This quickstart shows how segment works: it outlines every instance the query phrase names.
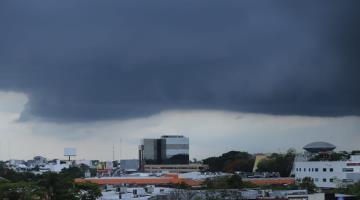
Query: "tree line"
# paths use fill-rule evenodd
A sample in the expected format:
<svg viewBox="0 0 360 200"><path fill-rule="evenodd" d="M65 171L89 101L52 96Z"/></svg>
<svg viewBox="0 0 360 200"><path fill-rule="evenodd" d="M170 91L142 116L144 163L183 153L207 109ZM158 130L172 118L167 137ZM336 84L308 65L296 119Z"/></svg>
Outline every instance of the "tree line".
<svg viewBox="0 0 360 200"><path fill-rule="evenodd" d="M17 200L91 200L95 200L101 196L101 190L96 184L90 183L75 183L73 179L83 177L83 172L81 168L77 167L72 167L63 170L59 173L48 172L38 175L28 172L22 172L20 173L6 167L2 164L0 164L0 181L0 199Z"/></svg>
<svg viewBox="0 0 360 200"><path fill-rule="evenodd" d="M219 172L219 171L232 173L237 171L246 172L252 172L254 166L255 160L255 156L248 153L249 152L233 151L225 153L218 157L210 157L203 160L203 163L209 165L209 171L214 172ZM257 167L257 172L278 172L282 177L286 177L290 175L295 157L295 151L290 149L287 153L282 154L278 153L274 153L269 156L265 159L260 161Z"/></svg>

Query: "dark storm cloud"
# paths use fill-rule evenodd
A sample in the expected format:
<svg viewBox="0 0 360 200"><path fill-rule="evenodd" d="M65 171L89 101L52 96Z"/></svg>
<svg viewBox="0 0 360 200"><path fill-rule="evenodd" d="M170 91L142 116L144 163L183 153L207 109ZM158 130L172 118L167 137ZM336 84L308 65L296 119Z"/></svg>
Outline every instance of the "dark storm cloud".
<svg viewBox="0 0 360 200"><path fill-rule="evenodd" d="M27 119L32 116L58 121L80 121L135 117L152 114L167 109L218 109L275 114L333 116L360 114L360 83L359 76L360 28L359 1L343 1L165 1L0 1L0 89L24 92L30 97L22 118Z"/></svg>

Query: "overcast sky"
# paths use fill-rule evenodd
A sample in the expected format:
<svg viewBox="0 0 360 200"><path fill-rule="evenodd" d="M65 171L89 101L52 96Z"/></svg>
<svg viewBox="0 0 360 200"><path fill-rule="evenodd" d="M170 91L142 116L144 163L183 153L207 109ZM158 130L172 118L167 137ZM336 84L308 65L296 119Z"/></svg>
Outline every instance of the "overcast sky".
<svg viewBox="0 0 360 200"><path fill-rule="evenodd" d="M79 158L111 159L113 143L119 158L136 157L139 140L144 137L158 137L162 134L183 134L191 138L191 157L202 158L234 149L255 152L283 151L291 147L301 149L306 143L321 140L332 142L341 149L360 149L360 82L360 25L359 1L245 1L75 1L9 1L0 1L0 154L0 160L10 157L29 158L38 154L53 157L61 157L64 146L78 147Z"/></svg>

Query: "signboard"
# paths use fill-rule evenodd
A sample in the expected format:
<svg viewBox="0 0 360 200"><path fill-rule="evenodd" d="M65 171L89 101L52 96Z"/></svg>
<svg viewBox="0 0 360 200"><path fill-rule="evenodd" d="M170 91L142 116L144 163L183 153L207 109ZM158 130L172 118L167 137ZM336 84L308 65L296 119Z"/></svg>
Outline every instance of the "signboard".
<svg viewBox="0 0 360 200"><path fill-rule="evenodd" d="M71 148L67 147L69 148L64 148L64 156L76 156L76 148Z"/></svg>

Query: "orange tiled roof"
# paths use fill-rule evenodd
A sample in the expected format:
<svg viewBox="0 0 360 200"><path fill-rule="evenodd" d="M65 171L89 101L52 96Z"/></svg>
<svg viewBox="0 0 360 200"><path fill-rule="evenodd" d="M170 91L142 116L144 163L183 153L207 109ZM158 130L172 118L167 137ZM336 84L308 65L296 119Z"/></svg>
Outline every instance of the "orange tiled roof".
<svg viewBox="0 0 360 200"><path fill-rule="evenodd" d="M183 179L179 178L177 174L165 174L164 176L160 177L142 177L144 178L138 177L122 177L96 178L91 178L83 179L81 178L75 179L75 182L90 182L95 183L100 185L123 184L140 184L138 185L145 184L177 184L184 183L191 186L197 186L201 185L202 181L187 179Z"/></svg>
<svg viewBox="0 0 360 200"><path fill-rule="evenodd" d="M147 184L177 184L184 183L191 186L200 186L203 182L202 180L184 179L179 178L177 175L173 174L169 174L161 177L147 177L141 178L137 177L133 178L132 177L124 178L115 178L117 177L109 178L93 178L83 179L81 178L75 179L75 182L90 182L95 183L100 185L104 185L129 184L140 184L138 185ZM271 178L267 179L263 178L265 179L245 179L244 181L250 182L257 185L261 185L282 184L294 184L295 182L294 178Z"/></svg>
<svg viewBox="0 0 360 200"><path fill-rule="evenodd" d="M178 179L164 177L162 178L142 178L144 179L138 178L99 178L79 179L75 179L75 182L90 182L95 183L101 185L105 185L110 184L108 185L115 184L160 184L164 184L177 183L177 181Z"/></svg>
<svg viewBox="0 0 360 200"><path fill-rule="evenodd" d="M255 178L253 179L247 179L243 180L257 185L264 185L281 184L293 184L295 183L295 179L293 178Z"/></svg>

